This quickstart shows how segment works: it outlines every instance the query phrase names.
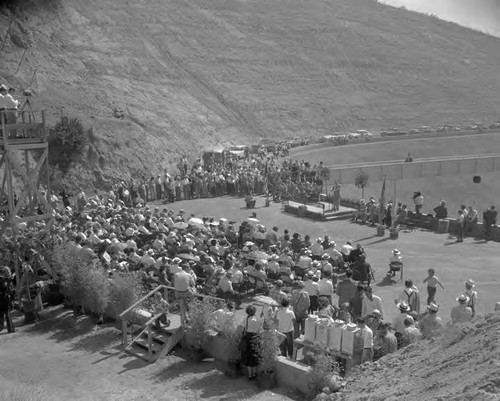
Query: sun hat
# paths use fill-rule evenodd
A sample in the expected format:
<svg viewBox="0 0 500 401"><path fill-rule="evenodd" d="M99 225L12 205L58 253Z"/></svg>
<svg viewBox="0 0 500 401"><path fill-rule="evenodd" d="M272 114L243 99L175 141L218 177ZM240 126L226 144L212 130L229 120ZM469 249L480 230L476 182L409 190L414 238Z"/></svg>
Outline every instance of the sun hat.
<svg viewBox="0 0 500 401"><path fill-rule="evenodd" d="M438 305L434 303L430 303L427 307L427 309L431 312L438 312L439 308L439 306Z"/></svg>
<svg viewBox="0 0 500 401"><path fill-rule="evenodd" d="M469 297L467 295L464 294L460 295L457 299L456 297L456 301L460 303L460 304L464 304L469 302Z"/></svg>
<svg viewBox="0 0 500 401"><path fill-rule="evenodd" d="M466 286L470 286L471 288L475 287L475 283L472 279L468 279L465 283Z"/></svg>
<svg viewBox="0 0 500 401"><path fill-rule="evenodd" d="M394 249L392 253L396 255L402 254L401 253L398 249Z"/></svg>
<svg viewBox="0 0 500 401"><path fill-rule="evenodd" d="M374 309L370 314L370 316L381 318L382 318L382 314L381 313L378 309Z"/></svg>
<svg viewBox="0 0 500 401"><path fill-rule="evenodd" d="M314 272L310 270L310 271L307 272L307 276L312 277L314 276Z"/></svg>
<svg viewBox="0 0 500 401"><path fill-rule="evenodd" d="M321 264L317 261L313 261L311 265L313 266L311 267L319 267L320 265Z"/></svg>
<svg viewBox="0 0 500 401"><path fill-rule="evenodd" d="M321 243L322 243L323 239L319 237L317 239L316 237L316 242Z"/></svg>
<svg viewBox="0 0 500 401"><path fill-rule="evenodd" d="M177 264L181 263L182 261L180 258L176 257L172 260L172 263Z"/></svg>
<svg viewBox="0 0 500 401"><path fill-rule="evenodd" d="M410 308L408 304L404 301L402 301L396 305L399 310L400 308L400 311L407 312L411 309Z"/></svg>
<svg viewBox="0 0 500 401"><path fill-rule="evenodd" d="M327 253L325 253L320 257L323 259L329 259L330 257L331 256Z"/></svg>

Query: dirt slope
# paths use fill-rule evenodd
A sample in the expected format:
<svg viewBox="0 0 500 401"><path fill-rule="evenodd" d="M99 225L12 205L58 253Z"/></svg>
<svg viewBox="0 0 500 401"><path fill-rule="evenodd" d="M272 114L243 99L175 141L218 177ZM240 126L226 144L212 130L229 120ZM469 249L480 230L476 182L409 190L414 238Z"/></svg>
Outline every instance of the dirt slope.
<svg viewBox="0 0 500 401"><path fill-rule="evenodd" d="M370 366L362 366L353 375L353 379L338 399L359 401L364 400L376 401L403 400L500 400L500 350L498 346L500 339L500 314L497 313L454 328L448 328L442 339L431 343L425 341L411 346ZM361 373L357 379L357 373Z"/></svg>
<svg viewBox="0 0 500 401"><path fill-rule="evenodd" d="M493 121L500 114L497 98L499 88L500 40L433 18L381 5L371 0L268 1L260 0L184 0L86 1L66 0L43 2L44 6L27 6L31 1L25 0L17 15L22 16L11 28L11 35L1 47L0 80L21 88L31 85L37 94L33 100L36 107L49 109L52 122L61 112L82 117L87 124L93 126L100 141L95 144L105 162L77 175L81 181L95 180L96 175L125 175L150 170L155 173L183 152L194 158L205 147L217 147L223 144L256 142L261 137L310 136L327 134L334 130L464 122L472 120ZM12 14L5 11L0 15L0 38L5 38ZM113 118L113 109L124 110L124 119Z"/></svg>

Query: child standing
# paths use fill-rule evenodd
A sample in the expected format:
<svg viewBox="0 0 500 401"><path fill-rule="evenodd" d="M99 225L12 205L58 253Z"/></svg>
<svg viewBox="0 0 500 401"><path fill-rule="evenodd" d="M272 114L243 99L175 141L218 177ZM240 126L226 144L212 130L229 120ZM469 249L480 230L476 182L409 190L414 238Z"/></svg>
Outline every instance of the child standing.
<svg viewBox="0 0 500 401"><path fill-rule="evenodd" d="M437 289L437 285L439 285L444 291L444 287L439 280L437 276L435 276L435 269L431 268L429 269L428 270L428 277L426 277L423 281L423 283L427 283L427 293L428 291L427 305L430 305L431 302L435 302L435 297Z"/></svg>
<svg viewBox="0 0 500 401"><path fill-rule="evenodd" d="M167 317L168 309L168 303L163 297L160 291L157 291L154 295L154 302L153 306L155 315L161 313L163 314L155 320L155 326L157 330L161 329L161 324L169 326L170 322Z"/></svg>

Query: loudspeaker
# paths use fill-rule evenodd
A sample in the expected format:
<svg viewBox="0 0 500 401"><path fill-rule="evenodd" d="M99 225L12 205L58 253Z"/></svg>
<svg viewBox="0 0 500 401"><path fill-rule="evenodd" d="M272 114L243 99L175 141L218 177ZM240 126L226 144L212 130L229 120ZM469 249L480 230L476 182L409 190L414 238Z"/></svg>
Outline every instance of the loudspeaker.
<svg viewBox="0 0 500 401"><path fill-rule="evenodd" d="M476 183L480 183L481 181L481 176L474 176L473 178L473 182Z"/></svg>

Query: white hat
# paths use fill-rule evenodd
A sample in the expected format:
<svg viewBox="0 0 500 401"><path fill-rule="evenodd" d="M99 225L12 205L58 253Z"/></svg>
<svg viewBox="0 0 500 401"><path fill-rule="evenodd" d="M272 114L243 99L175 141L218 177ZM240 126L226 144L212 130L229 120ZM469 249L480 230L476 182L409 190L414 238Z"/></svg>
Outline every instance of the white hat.
<svg viewBox="0 0 500 401"><path fill-rule="evenodd" d="M469 302L469 297L467 295L464 294L460 295L457 299L456 297L456 301L460 303L460 304L464 304Z"/></svg>
<svg viewBox="0 0 500 401"><path fill-rule="evenodd" d="M399 310L406 312L410 311L410 307L404 300L396 305Z"/></svg>
<svg viewBox="0 0 500 401"><path fill-rule="evenodd" d="M436 304L432 302L427 306L427 309L432 312L438 312L439 308L440 307Z"/></svg>
<svg viewBox="0 0 500 401"><path fill-rule="evenodd" d="M181 263L182 261L180 258L176 257L172 260L172 263L177 264Z"/></svg>
<svg viewBox="0 0 500 401"><path fill-rule="evenodd" d="M475 283L472 279L468 279L465 283L466 286L475 287Z"/></svg>
<svg viewBox="0 0 500 401"><path fill-rule="evenodd" d="M396 255L400 255L402 253L397 249L395 249L391 252Z"/></svg>

